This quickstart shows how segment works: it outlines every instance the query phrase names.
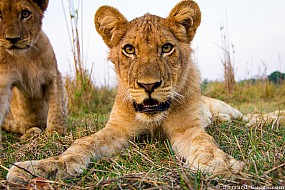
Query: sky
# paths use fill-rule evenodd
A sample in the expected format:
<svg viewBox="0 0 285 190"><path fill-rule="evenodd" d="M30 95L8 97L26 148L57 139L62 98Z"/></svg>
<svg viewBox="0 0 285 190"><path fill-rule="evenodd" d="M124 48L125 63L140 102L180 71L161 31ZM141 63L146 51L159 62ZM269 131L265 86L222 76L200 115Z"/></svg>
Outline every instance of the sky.
<svg viewBox="0 0 285 190"><path fill-rule="evenodd" d="M202 79L215 80L223 80L223 68L221 60L222 56L220 26L226 26L228 33L229 43L234 45L234 61L236 80L241 80L250 78L258 75L269 74L277 70L285 72L285 0L274 0L270 1L260 0L196 0L202 12L202 22L191 45L195 53L194 58L201 72ZM75 7L79 8L79 30L81 38L83 53L83 58L87 69L92 70L92 78L98 86L106 84L112 85L116 85L116 78L113 68L113 64L107 60L108 49L94 27L94 14L99 7L103 5L109 5L117 8L129 21L148 12L163 17L167 17L172 8L180 1L178 0L114 0L81 0L78 6L78 0L74 0ZM72 60L71 44L68 30L69 18L65 19L65 13L68 17L68 0L50 0L43 22L43 29L48 36L54 49L57 58L60 71L65 75L72 75L74 70Z"/></svg>

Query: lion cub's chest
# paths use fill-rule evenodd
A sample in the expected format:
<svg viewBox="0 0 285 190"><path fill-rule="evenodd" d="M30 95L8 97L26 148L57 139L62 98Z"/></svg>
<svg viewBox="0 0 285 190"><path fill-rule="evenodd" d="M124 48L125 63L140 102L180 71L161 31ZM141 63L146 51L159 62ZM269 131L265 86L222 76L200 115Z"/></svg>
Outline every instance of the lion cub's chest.
<svg viewBox="0 0 285 190"><path fill-rule="evenodd" d="M27 58L20 59L22 60L16 59L13 66L13 70L15 70L18 74L18 79L15 83L15 87L19 89L27 98L40 98L44 96L44 92L46 87L51 83L51 81L55 74L47 68L43 66L43 62L40 60L34 60Z"/></svg>

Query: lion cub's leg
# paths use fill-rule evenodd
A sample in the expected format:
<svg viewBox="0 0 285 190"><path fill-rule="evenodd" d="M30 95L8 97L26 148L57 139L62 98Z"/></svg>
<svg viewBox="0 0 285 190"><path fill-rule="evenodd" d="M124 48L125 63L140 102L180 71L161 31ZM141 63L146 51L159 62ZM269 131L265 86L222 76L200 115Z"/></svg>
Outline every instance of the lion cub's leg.
<svg viewBox="0 0 285 190"><path fill-rule="evenodd" d="M59 156L37 161L33 161L19 162L10 168L9 172L7 175L7 180L11 182L18 182L22 183L32 177L34 177L27 173L23 170L15 166L16 165L29 171L36 176L39 176L50 179L61 178L66 179L77 175L83 172L87 166L91 159L99 159L103 157L109 157L117 151L129 145L129 140L133 138L135 134L139 134L138 128L134 127L137 123L127 123L117 118L116 117L113 121L109 121L106 127L94 134L90 136L84 137L77 140L64 152Z"/></svg>
<svg viewBox="0 0 285 190"><path fill-rule="evenodd" d="M15 165L11 167L9 172L7 175L7 181L13 182L22 183L33 177L20 168L24 168L32 173L33 175L42 177L48 179L54 179L59 178L64 179L76 176L82 173L87 166L91 159L99 159L102 157L108 157L112 155L117 150L128 145L128 137L121 134L121 131L119 131L109 127L110 128L105 128L90 136L84 137L75 141L72 146L59 156L37 161L31 161L21 162L15 163Z"/></svg>
<svg viewBox="0 0 285 190"><path fill-rule="evenodd" d="M2 125L4 122L5 117L7 113L9 110L9 104L11 97L12 92L11 89L11 85L12 85L10 81L11 79L11 75L5 70L1 71L1 66L0 68L0 150L4 149L3 148L2 143Z"/></svg>
<svg viewBox="0 0 285 190"><path fill-rule="evenodd" d="M4 119L9 108L9 101L10 97L4 93L3 87L2 89L1 87L1 83L0 85L0 150L4 149L3 148L2 143L2 125L4 121ZM1 75L0 78L1 80Z"/></svg>
<svg viewBox="0 0 285 190"><path fill-rule="evenodd" d="M246 122L248 122L248 118L245 116L238 110L229 105L222 101L217 99L211 98L204 96L202 96L202 111L205 116L205 120L207 117L208 121L211 121L212 118L217 119L221 121L228 121L232 119L241 119ZM212 122L206 122L206 124L210 124Z"/></svg>
<svg viewBox="0 0 285 190"><path fill-rule="evenodd" d="M243 168L243 164L227 154L218 148L213 138L208 134L204 130L200 122L194 114L192 114L189 119L185 119L185 117L182 121L178 115L173 115L167 124L166 129L167 135L169 136L172 147L177 156L186 160L187 164L191 167L192 170L199 170L205 173L228 175L239 171Z"/></svg>
<svg viewBox="0 0 285 190"><path fill-rule="evenodd" d="M51 135L54 131L60 134L65 134L66 132L67 111L67 96L64 90L62 78L60 73L58 70L57 75L57 76L51 83L47 88L46 96L48 101L48 110L47 123L47 127L45 132L47 135Z"/></svg>
<svg viewBox="0 0 285 190"><path fill-rule="evenodd" d="M42 110L43 109L47 106L41 102L39 103L32 101L31 101L23 96L23 95L16 87L12 90L13 94L10 103L10 112L8 112L3 123L2 128L9 132L18 133L24 135L20 138L23 140L31 137L42 132L43 131L39 128L44 128L46 121L46 117L47 109L43 111L45 113L38 114L41 112L36 109L35 109L39 104ZM39 115L43 115L41 117L37 116Z"/></svg>

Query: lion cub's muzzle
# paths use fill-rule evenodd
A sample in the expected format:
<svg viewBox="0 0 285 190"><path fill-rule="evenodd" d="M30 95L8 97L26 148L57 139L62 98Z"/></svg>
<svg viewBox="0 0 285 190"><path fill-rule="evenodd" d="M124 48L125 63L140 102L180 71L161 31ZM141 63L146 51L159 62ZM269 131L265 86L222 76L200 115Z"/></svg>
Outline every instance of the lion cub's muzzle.
<svg viewBox="0 0 285 190"><path fill-rule="evenodd" d="M137 82L138 86L144 89L147 94L148 94L148 98L144 99L144 100L142 103L138 104L135 102L134 103L134 107L137 112L145 113L154 112L162 112L168 110L171 104L171 100L169 99L164 102L160 102L152 97L152 93L153 93L155 89L161 86L162 82L160 81L161 82L149 83L143 83Z"/></svg>
<svg viewBox="0 0 285 190"><path fill-rule="evenodd" d="M5 42L4 44L2 40L2 46L7 49L10 50L24 50L30 48L31 46L27 39L23 39L21 35L16 35L10 36L6 35L4 38Z"/></svg>

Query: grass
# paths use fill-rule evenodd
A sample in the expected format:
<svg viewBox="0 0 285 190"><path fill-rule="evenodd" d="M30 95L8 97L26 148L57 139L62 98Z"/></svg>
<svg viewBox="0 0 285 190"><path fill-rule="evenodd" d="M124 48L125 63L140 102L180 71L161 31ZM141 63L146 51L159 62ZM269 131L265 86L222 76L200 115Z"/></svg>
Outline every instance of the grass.
<svg viewBox="0 0 285 190"><path fill-rule="evenodd" d="M218 144L224 151L245 163L245 169L236 179L226 178L222 178L191 172L184 164L183 160L179 160L173 153L169 145L168 141L148 138L136 139L131 142L131 146L110 158L91 162L87 170L81 175L70 180L64 180L50 181L51 186L55 189L221 189L253 187L272 187L285 188L285 182L284 178L285 174L285 129L284 124L278 126L267 123L260 124L250 128L245 127L245 122L237 121L222 123L215 121L206 129L215 139ZM64 137L53 136L53 138L48 138L42 135L25 142L20 142L19 137L8 133L4 133L4 155L1 161L0 176L0 189L5 189L7 185L5 178L7 172L5 168L9 168L11 164L18 161L43 159L55 155L57 155L66 150L75 139L88 135L97 131L103 127L108 118L108 114L89 114L83 113L70 116L68 123L69 128L68 135ZM272 111L278 108L285 109L285 106L280 99L267 101L266 99L259 99L259 103L244 102L233 101L233 104L246 113L253 111ZM28 189L28 187L18 186L12 186L12 189Z"/></svg>

